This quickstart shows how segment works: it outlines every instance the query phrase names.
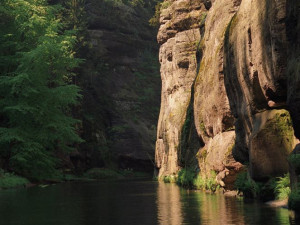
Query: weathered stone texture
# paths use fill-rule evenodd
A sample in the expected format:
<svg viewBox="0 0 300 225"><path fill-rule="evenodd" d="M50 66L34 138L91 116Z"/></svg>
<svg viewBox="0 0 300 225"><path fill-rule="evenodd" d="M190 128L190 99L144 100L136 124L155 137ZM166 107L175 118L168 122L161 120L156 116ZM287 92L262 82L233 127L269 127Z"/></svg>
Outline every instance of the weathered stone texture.
<svg viewBox="0 0 300 225"><path fill-rule="evenodd" d="M208 177L211 169L218 173L217 179L221 185L231 187L236 174L242 169L242 165L234 160L244 163L249 163L250 174L254 179L263 180L271 176L278 176L288 171L287 157L297 142L293 134L293 126L295 130L296 137L300 137L299 56L300 31L299 1L293 0L256 0L208 1L178 0L162 11L160 20L161 24L158 35L158 41L161 45L160 54L162 84L162 97L156 149L158 155L157 168L159 168L159 176L176 173L180 166L180 159L183 155L178 154L178 146L189 146L190 138L184 138L187 144L181 145L183 135L194 136L186 133L186 126L195 127L198 139L201 144L198 154L200 173ZM187 115L187 110L192 110L193 117Z"/></svg>
<svg viewBox="0 0 300 225"><path fill-rule="evenodd" d="M237 163L233 158L231 152L235 137L234 131L226 132L234 129L233 120L225 90L223 70L223 48L225 29L238 7L239 1L218 1L213 4L209 1L199 1L182 0L173 2L167 9L162 11L160 20L161 24L158 35L158 41L161 45L160 54L162 85L162 96L160 116L158 126L158 133L156 147L156 166L159 170L158 176L162 176L176 173L182 166L192 166L186 165L190 157L195 158L201 144L206 146L200 149L199 155L203 152L207 152L206 157L199 159L199 166L203 176L210 176L212 169L218 173L233 168L240 168L241 164ZM192 143L191 137L198 139L198 144ZM223 173L221 182L229 173ZM188 110L192 110L192 116L186 114ZM192 133L196 127L196 136ZM228 163L232 166L226 167Z"/></svg>
<svg viewBox="0 0 300 225"><path fill-rule="evenodd" d="M157 137L158 141L156 147L156 152L159 152L159 158L163 159L159 170L159 176L170 174L174 174L179 171L178 160L178 147L180 144L180 138L182 129L186 116L187 109L190 103L192 87L196 74L197 65L196 56L196 51L197 47L195 43L200 40L200 31L197 27L199 23L200 17L205 7L200 1L196 4L189 4L197 1L181 0L173 2L167 9L162 11L160 20L163 24L160 28L158 35L158 42L161 44L159 56L161 67L162 89L161 96L161 107L158 125ZM181 27L181 22L187 26ZM193 16L194 19L186 19ZM193 20L197 18L199 20Z"/></svg>
<svg viewBox="0 0 300 225"><path fill-rule="evenodd" d="M275 108L283 108L286 106L287 92L286 60L287 56L286 48L287 48L285 23L286 11L286 1L264 0L266 1L254 0L243 0L238 11L227 28L225 44L225 67L224 71L225 75L225 83L231 109L236 119L235 125L236 129L236 143L233 153L237 160L250 163L250 171L253 178L258 179L262 179L272 176L278 176L286 173L288 168L287 164L286 157L292 150L294 139L293 135L289 136L281 135L277 128L280 126L280 121L274 121L274 116L285 117L289 117L288 112L277 112ZM292 135L293 131L292 126L288 126L286 132ZM291 145L279 144L284 143L287 138ZM274 126L267 125L270 121L274 122ZM274 162L278 162L276 166Z"/></svg>

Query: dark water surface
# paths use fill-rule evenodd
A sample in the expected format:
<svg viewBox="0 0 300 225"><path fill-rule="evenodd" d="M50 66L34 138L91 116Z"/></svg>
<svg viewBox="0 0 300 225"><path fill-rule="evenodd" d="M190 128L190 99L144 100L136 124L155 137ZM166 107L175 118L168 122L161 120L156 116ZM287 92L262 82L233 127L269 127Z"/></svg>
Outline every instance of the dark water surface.
<svg viewBox="0 0 300 225"><path fill-rule="evenodd" d="M259 203L245 203L238 199L221 195L212 195L201 192L189 191L180 188L173 184L165 184L152 181L138 180L122 180L118 181L110 181L75 183L66 183L49 186L44 188L40 187L36 187L27 189L9 190L0 191L0 225L157 225L182 225L186 224L197 225L226 225L233 224L242 225L246 224L271 225L296 224L288 217L291 213L285 209L274 209Z"/></svg>

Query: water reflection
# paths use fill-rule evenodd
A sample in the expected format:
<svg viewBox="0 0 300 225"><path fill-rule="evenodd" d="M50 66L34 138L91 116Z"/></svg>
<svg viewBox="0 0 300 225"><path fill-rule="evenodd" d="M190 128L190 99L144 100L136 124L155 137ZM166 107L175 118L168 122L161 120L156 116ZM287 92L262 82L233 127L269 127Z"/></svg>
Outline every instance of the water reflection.
<svg viewBox="0 0 300 225"><path fill-rule="evenodd" d="M245 224L244 217L242 211L242 202L238 201L234 198L227 198L222 195L198 194L198 201L201 202L200 207L200 214L204 225L205 224L213 224L211 225L218 224L236 224L243 225Z"/></svg>
<svg viewBox="0 0 300 225"><path fill-rule="evenodd" d="M271 225L299 224L299 218L295 215L290 214L288 210L284 209L274 209L260 203L254 202L244 202L235 198L225 197L222 195L212 195L201 192L190 191L180 188L174 184L167 184L144 180L123 180L121 181L108 181L81 183L68 183L50 186L45 188L38 187L27 189L0 191L0 225L158 225L230 225L234 224L241 225L252 225L256 224Z"/></svg>
<svg viewBox="0 0 300 225"><path fill-rule="evenodd" d="M183 217L182 216L182 209L181 200L180 189L178 186L171 184L165 184L160 182L159 184L158 182L157 195L157 199L158 217L158 221L160 225L181 225Z"/></svg>
<svg viewBox="0 0 300 225"><path fill-rule="evenodd" d="M230 225L234 224L243 225L257 224L272 225L296 224L294 220L289 218L289 211L281 208L275 209L254 201L246 203L243 201L233 197L226 197L223 195L213 195L195 191L188 191L180 188L173 184L158 184L157 191L158 224L163 225L183 225L187 224L198 225L217 225L215 224Z"/></svg>

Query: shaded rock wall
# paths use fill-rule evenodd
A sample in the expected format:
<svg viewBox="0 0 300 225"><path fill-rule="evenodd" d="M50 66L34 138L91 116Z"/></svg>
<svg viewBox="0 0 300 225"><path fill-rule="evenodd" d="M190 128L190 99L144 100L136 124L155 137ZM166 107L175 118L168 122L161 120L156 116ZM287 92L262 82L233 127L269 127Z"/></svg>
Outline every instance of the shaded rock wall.
<svg viewBox="0 0 300 225"><path fill-rule="evenodd" d="M271 176L279 176L288 171L287 157L296 143L290 113L292 117L296 135L297 136L299 113L298 100L299 50L299 18L298 9L293 1L252 0L210 1L179 0L170 2L170 6L161 13L161 25L158 35L158 41L161 45L160 51L161 75L163 83L161 108L158 126L156 149L156 166L159 171L158 176L176 173L181 167L190 166L198 167L191 158L197 158L200 173L205 176L209 176L211 169L218 173L217 178L220 184L230 186L236 175L243 168L241 163L248 164L251 176L257 180L264 180ZM183 33L194 33L189 39L190 46L185 40L185 45L181 45L177 38ZM180 53L184 53L184 58L176 49L180 49Z"/></svg>
<svg viewBox="0 0 300 225"><path fill-rule="evenodd" d="M288 85L287 96L287 101L291 114L293 121L293 126L295 131L295 135L299 140L300 136L300 2L296 0L287 0L286 13L287 13L286 26L287 48L287 81Z"/></svg>
<svg viewBox="0 0 300 225"><path fill-rule="evenodd" d="M287 82L286 69L287 63L286 58L287 54L286 50L287 46L285 25L286 9L286 1L257 1L243 0L238 11L227 28L225 44L225 82L232 112L236 118L236 128L237 140L233 152L236 159L242 162L250 162L250 172L253 178L260 179L266 178L271 175L275 176L285 173L288 168L286 157L292 150L294 140L291 123L288 112L284 111L273 111L277 108L285 108L287 96ZM286 127L281 127L281 118L286 118ZM278 143L283 143L286 137L291 145L278 145ZM269 122L275 125L269 126Z"/></svg>
<svg viewBox="0 0 300 225"><path fill-rule="evenodd" d="M155 124L159 115L160 87L158 48L155 38L157 29L149 26L148 20L152 17L154 5L153 1L144 0L144 5L134 5L129 1L110 1L86 0L88 35L87 36L88 46L83 54L87 58L80 76L77 81L83 90L83 100L81 112L82 124L82 136L85 141L80 147L80 152L71 157L77 166L86 168L108 166L146 170L153 170L156 128Z"/></svg>

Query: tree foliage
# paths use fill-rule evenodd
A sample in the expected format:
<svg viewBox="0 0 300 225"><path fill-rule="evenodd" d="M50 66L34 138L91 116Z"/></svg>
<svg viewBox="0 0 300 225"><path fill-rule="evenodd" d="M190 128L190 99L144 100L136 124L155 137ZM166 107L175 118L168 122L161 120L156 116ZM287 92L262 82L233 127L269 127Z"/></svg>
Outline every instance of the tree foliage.
<svg viewBox="0 0 300 225"><path fill-rule="evenodd" d="M74 68L78 66L81 60L75 57L74 46L77 40L76 32L72 30L66 30L61 19L62 6L56 5L48 5L47 0L2 0L0 7L0 134L0 157L6 159L7 168L32 179L40 179L54 175L57 164L54 153L71 150L74 144L82 141L75 132L75 125L78 121L70 117L70 107L78 102L80 96L78 87L71 84L74 76Z"/></svg>

